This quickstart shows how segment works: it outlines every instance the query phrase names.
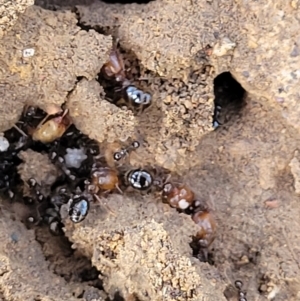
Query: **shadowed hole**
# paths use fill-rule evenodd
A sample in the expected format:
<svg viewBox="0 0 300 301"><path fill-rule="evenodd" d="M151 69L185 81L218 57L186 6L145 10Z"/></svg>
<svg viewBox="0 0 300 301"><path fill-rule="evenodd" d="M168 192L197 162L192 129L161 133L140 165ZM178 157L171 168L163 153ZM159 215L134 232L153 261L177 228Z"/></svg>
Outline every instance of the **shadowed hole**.
<svg viewBox="0 0 300 301"><path fill-rule="evenodd" d="M122 1L122 0L117 1L113 0L101 0L101 2L102 2L110 4L134 4L132 3L139 4L147 4L147 3L155 1L156 0L141 0L137 1L125 0Z"/></svg>
<svg viewBox="0 0 300 301"><path fill-rule="evenodd" d="M246 92L239 82L234 79L230 72L225 72L218 75L214 80L214 96L215 94L214 103L215 107L214 111L213 120L213 124L214 128L216 128L227 123L235 117L239 113L246 103L245 100Z"/></svg>

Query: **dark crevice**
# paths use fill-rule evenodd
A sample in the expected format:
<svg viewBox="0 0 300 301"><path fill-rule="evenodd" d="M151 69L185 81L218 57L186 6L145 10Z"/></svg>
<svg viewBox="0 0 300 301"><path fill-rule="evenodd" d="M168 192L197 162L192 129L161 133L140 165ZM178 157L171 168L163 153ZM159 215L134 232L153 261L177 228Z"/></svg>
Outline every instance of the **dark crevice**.
<svg viewBox="0 0 300 301"><path fill-rule="evenodd" d="M85 24L78 21L77 26L78 26L83 30L87 31L92 30L94 30L100 34L108 36L109 35L113 35L113 31L108 27L102 27L98 25L91 26L89 25L85 25Z"/></svg>
<svg viewBox="0 0 300 301"><path fill-rule="evenodd" d="M156 0L141 0L137 1L127 0L121 0L117 1L113 0L101 0L101 2L102 2L110 4L130 4L134 3L139 4L147 4L147 3L155 1Z"/></svg>
<svg viewBox="0 0 300 301"><path fill-rule="evenodd" d="M140 300L137 296L136 294L130 294L125 297L127 298L125 298L120 294L121 293L117 291L114 295L113 298L114 299L108 299L105 301L140 301Z"/></svg>
<svg viewBox="0 0 300 301"><path fill-rule="evenodd" d="M100 290L103 290L102 282L99 278L100 273L94 266L93 268L91 261L77 250L72 249L72 244L64 234L54 236L49 230L48 227L39 227L35 229L36 239L40 244L46 260L50 263L50 266L54 273L63 278L68 282L86 283L86 285L94 287ZM67 262L64 266L59 265L62 262Z"/></svg>
<svg viewBox="0 0 300 301"><path fill-rule="evenodd" d="M86 5L90 5L96 0L35 0L34 3L34 5L42 7L42 8L54 11L61 10L68 10L73 8L74 6L79 5L83 5L88 6Z"/></svg>
<svg viewBox="0 0 300 301"><path fill-rule="evenodd" d="M191 241L190 246L192 250L193 257L194 257L198 259L202 262L206 262L211 265L214 265L215 261L214 260L214 250L212 249L207 249L203 248L199 245L199 241L194 235L192 238L192 243Z"/></svg>
<svg viewBox="0 0 300 301"><path fill-rule="evenodd" d="M86 77L83 76L78 76L77 75L76 80L72 89L68 91L68 93L66 97L66 101L61 105L62 109L65 109L66 104L69 97L73 92L76 88L78 83L83 79Z"/></svg>
<svg viewBox="0 0 300 301"><path fill-rule="evenodd" d="M88 25L81 21L80 14L77 8L78 7L74 7L73 6L72 11L75 15L78 21L77 22L77 26L81 28L81 29L85 31L94 30L100 34L108 36L108 35L115 36L116 36L117 30L118 27L110 27L106 26L94 25L95 26Z"/></svg>
<svg viewBox="0 0 300 301"><path fill-rule="evenodd" d="M214 106L215 106L213 118L213 126L216 128L227 123L236 119L238 115L246 104L245 100L246 96L246 92L239 82L236 81L230 72L225 72L218 75L214 80Z"/></svg>
<svg viewBox="0 0 300 301"><path fill-rule="evenodd" d="M138 4L147 4L156 0L138 0L134 1L130 0L102 0L100 1L105 3L112 4L135 4L133 3Z"/></svg>
<svg viewBox="0 0 300 301"><path fill-rule="evenodd" d="M113 300L114 301L125 301L124 297L121 296L120 292L117 291L114 295Z"/></svg>
<svg viewBox="0 0 300 301"><path fill-rule="evenodd" d="M75 87L77 83L81 81L84 77L85 76L77 76L75 84Z"/></svg>
<svg viewBox="0 0 300 301"><path fill-rule="evenodd" d="M95 0L35 0L33 4L44 8L47 9L55 11L61 9L69 9L77 5L83 5L88 6L86 5L91 5ZM109 4L146 4L154 1L156 0L138 0L134 1L130 0L96 0L97 1Z"/></svg>

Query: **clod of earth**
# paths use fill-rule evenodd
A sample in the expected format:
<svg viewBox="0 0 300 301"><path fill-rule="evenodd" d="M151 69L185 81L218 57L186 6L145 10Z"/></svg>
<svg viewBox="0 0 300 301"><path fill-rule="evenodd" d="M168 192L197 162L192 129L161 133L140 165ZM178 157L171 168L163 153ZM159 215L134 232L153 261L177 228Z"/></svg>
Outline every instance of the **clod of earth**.
<svg viewBox="0 0 300 301"><path fill-rule="evenodd" d="M46 109L49 105L62 105L66 100L67 96L74 88L78 78L83 76L90 80L94 79L107 58L108 51L111 47L111 38L99 34L92 30L88 32L82 30L76 25L77 20L72 12L52 12L33 6L28 8L24 14L20 16L13 28L2 38L0 47L1 59L0 63L2 67L0 73L1 82L0 93L1 97L0 120L0 132L12 127L19 118L25 105L38 106L42 109ZM28 48L35 49L34 55L29 57L23 57L23 51Z"/></svg>

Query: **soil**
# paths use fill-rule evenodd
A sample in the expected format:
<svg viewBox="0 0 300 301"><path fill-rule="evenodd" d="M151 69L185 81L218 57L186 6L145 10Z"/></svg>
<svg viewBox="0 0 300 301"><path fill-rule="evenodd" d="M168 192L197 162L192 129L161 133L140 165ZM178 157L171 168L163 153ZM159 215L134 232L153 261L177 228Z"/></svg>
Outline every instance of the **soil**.
<svg viewBox="0 0 300 301"><path fill-rule="evenodd" d="M34 4L34 0L27 0L11 1L1 0L0 5L0 11L1 15L0 20L0 38L2 38L5 32L7 32L14 25L17 20L18 16L24 12L27 7L32 5Z"/></svg>
<svg viewBox="0 0 300 301"><path fill-rule="evenodd" d="M183 60L180 66L176 65L179 55L171 48L172 55L165 57L169 65L173 58L175 64L163 69L163 58L158 69L152 68L152 59L146 60L147 47L137 55L137 47L132 47L132 40L138 42L143 39L138 36L120 45L134 83L151 92L155 103L138 117L129 110L118 108L105 100L105 90L97 76L107 57L113 26L87 14L93 1L40 1L19 18L17 24L4 38L0 51L6 59L1 78L2 95L0 129L6 132L19 118L25 104L37 105L44 109L51 104L66 104L75 125L85 134L99 143L101 149L108 150L113 140L123 144L128 139L137 138L143 140L143 146L129 157L129 166L157 165L168 169L193 189L198 199L209 206L217 221L217 236L209 251L209 263L200 262L193 254L190 243L198 229L190 217L162 203L159 196L127 192L123 195L113 194L102 200L102 204L92 204L87 219L76 225L64 218L64 235L53 236L47 226L29 227L26 221L32 210L29 206L3 198L1 203L0 300L137 300L225 300L238 301L238 293L234 286L235 280L241 280L249 301L278 300L300 300L300 242L299 203L300 181L299 133L296 126L291 126L283 112L283 108L263 97L258 88L251 89L248 84L243 85L246 91L240 90L228 71L210 61L200 60L187 77L183 66L190 63L190 58ZM18 170L24 182L35 174L46 189L60 173L43 154L30 150L18 156L23 161ZM43 49L29 65L19 65L14 58L13 49L20 49L29 43ZM96 3L97 7L101 6L114 16L126 11L127 17L130 9L141 15L146 6ZM215 129L211 125L215 103L223 107L221 119L224 124ZM223 39L214 51L231 51L230 41ZM48 77L47 84L40 82L41 71L34 66L43 66ZM44 31L56 38L57 44L38 37ZM121 39L128 37L120 16ZM22 32L18 43L12 41L17 31ZM73 57L73 48L78 48L78 56ZM215 70L228 72L219 77ZM173 75L178 66L178 79ZM246 70L252 70L250 61ZM9 116L6 122L2 116ZM38 168L41 161L44 168Z"/></svg>

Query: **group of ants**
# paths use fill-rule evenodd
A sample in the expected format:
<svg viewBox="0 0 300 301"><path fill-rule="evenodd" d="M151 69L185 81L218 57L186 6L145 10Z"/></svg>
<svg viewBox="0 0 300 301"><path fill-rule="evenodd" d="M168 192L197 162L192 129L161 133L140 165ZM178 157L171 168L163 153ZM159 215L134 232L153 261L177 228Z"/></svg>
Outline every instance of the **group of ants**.
<svg viewBox="0 0 300 301"><path fill-rule="evenodd" d="M213 214L210 209L197 199L192 189L187 184L172 180L170 173L166 173L162 176L157 176L157 169L149 167L137 168L124 171L120 170L116 167L121 160L125 160L133 152L142 146L138 140L133 140L127 145L121 147L112 153L108 154L112 157L100 154L99 147L96 141L90 139L75 128L72 122L67 110L56 106L49 106L46 112L34 107L26 106L20 121L6 134L14 136L20 135L16 142L12 143L6 152L7 154L0 153L0 157L7 159L1 162L2 174L8 164L10 156L17 156L20 150L39 148L47 151L50 160L63 172L63 177L67 179L68 185L57 185L48 196L43 194L44 189L38 179L31 178L25 183L34 196L26 201L30 203L47 204L44 213L39 212L39 217L28 216L27 222L34 224L47 223L51 231L56 234L62 231L62 214L74 223L81 223L88 214L91 201L98 201L102 203L101 198L110 193L122 193L128 189L139 191L143 193L159 192L162 202L167 204L181 212L189 214L194 222L198 225L199 229L195 234L191 243L195 256L204 262L209 262L209 255L208 250L216 237L216 222ZM103 78L115 86L114 98L108 100L117 105L120 100L133 110L143 110L151 104L152 99L150 94L136 88L127 77L123 59L115 44L109 54L109 58L102 68L100 73ZM65 161L66 148L78 148L82 147L87 150L84 159L79 166L69 168ZM242 289L242 281L236 281L235 285L239 295L239 301L246 301L245 293ZM15 196L8 175L5 187L11 198ZM115 166L106 162L116 162ZM43 113L38 116L38 112Z"/></svg>

